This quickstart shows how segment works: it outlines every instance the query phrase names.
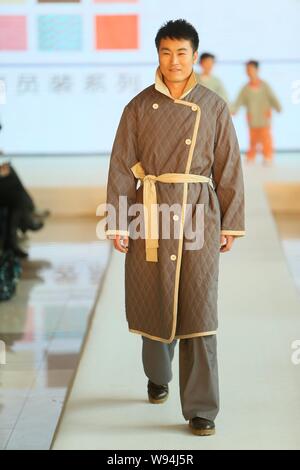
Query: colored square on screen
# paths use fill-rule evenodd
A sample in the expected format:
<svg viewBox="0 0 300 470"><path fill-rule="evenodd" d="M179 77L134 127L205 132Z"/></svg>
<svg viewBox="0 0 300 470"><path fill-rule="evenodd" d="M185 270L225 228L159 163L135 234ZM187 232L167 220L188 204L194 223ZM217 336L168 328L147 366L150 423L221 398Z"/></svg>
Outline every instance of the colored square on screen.
<svg viewBox="0 0 300 470"><path fill-rule="evenodd" d="M38 19L38 44L40 50L62 50L60 51L80 50L82 45L82 18L78 15L57 15L52 14L48 15L41 15Z"/></svg>
<svg viewBox="0 0 300 470"><path fill-rule="evenodd" d="M95 3L136 3L140 0L94 0Z"/></svg>
<svg viewBox="0 0 300 470"><path fill-rule="evenodd" d="M38 3L80 3L80 0L38 0Z"/></svg>
<svg viewBox="0 0 300 470"><path fill-rule="evenodd" d="M96 49L100 50L115 49L113 50L122 49L138 49L139 43L138 21L139 19L138 15L101 15L95 17L96 23Z"/></svg>
<svg viewBox="0 0 300 470"><path fill-rule="evenodd" d="M0 5L2 4L9 5L22 4L27 3L27 0L0 0Z"/></svg>
<svg viewBox="0 0 300 470"><path fill-rule="evenodd" d="M0 16L0 50L27 50L27 37L26 16Z"/></svg>

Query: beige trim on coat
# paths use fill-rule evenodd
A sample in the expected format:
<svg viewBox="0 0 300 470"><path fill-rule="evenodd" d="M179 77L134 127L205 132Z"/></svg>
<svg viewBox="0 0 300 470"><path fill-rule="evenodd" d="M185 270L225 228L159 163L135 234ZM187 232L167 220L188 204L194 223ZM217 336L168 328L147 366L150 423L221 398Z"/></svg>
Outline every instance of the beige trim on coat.
<svg viewBox="0 0 300 470"><path fill-rule="evenodd" d="M246 231L242 231L226 230L221 230L221 234L224 235L230 235L238 237L243 236L245 236Z"/></svg>
<svg viewBox="0 0 300 470"><path fill-rule="evenodd" d="M186 206L188 194L188 183L183 183L184 185L183 199L182 206L181 215L180 234L178 246L176 271L175 278L174 300L173 305L173 326L171 335L170 342L174 339L176 331L177 322L178 304L178 296L180 273L181 262L182 258L183 244L183 233L185 216ZM199 127L200 126L201 110L199 106L194 103L189 102L178 99L174 103L189 106L195 110L196 116L193 134L192 141L188 157L185 173L188 174L190 170L191 165L197 138Z"/></svg>
<svg viewBox="0 0 300 470"><path fill-rule="evenodd" d="M211 331L207 332L193 334L183 335L177 335L173 338L176 339L187 339L197 337L208 336L212 335L216 335L217 333L216 329L215 331Z"/></svg>
<svg viewBox="0 0 300 470"><path fill-rule="evenodd" d="M217 331L212 331L208 332L198 333L186 335L180 335L176 336L172 339L167 340L159 337L153 336L147 333L138 330L130 329L129 327L129 332L143 336L148 338L152 340L159 341L166 344L170 344L174 339L186 339L195 337L199 337L213 335L217 334Z"/></svg>
<svg viewBox="0 0 300 470"><path fill-rule="evenodd" d="M136 334L138 334L153 340L161 342L168 344L170 344L173 340L174 338L170 340L169 339L165 339L160 337L153 336L149 334L142 331L131 329L129 327L129 332Z"/></svg>
<svg viewBox="0 0 300 470"><path fill-rule="evenodd" d="M169 90L163 81L163 77L159 67L156 72L155 89L173 100L175 104L179 104L191 107L191 111L196 114L195 122L191 144L186 165L185 174L189 174L197 138L200 123L201 113L200 107L195 103L182 100L198 83L194 72L193 71L180 98L181 99L174 99L171 95ZM171 337L167 340L159 337L155 337L141 331L129 329L130 332L139 334L148 338L166 343L171 343L175 337L177 323L178 301L178 296L181 262L182 258L183 238L183 232L187 199L188 193L188 183L184 183L183 197L181 214L180 233L177 255L177 261L175 275L175 284L173 306L173 323ZM195 333L196 334L189 337L205 335L205 333Z"/></svg>
<svg viewBox="0 0 300 470"><path fill-rule="evenodd" d="M155 89L165 95L174 100L168 88L164 82L163 76L159 66L156 71L155 84ZM195 72L193 70L192 72L182 94L179 99L183 99L198 83Z"/></svg>

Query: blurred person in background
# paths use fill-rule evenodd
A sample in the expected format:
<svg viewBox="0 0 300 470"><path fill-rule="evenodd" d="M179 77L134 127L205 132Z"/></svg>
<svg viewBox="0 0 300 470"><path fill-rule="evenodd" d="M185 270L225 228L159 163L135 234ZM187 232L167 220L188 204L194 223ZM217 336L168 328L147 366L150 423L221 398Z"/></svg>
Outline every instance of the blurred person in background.
<svg viewBox="0 0 300 470"><path fill-rule="evenodd" d="M29 254L23 250L20 245L20 231L24 235L28 230L33 231L40 230L44 225L44 220L49 214L49 210L39 211L36 207L32 198L22 183L17 173L5 155L0 149L0 207L7 210L7 219L3 225L5 229L2 241L2 250L12 250L17 257L24 258ZM2 130L2 126L0 122L0 130Z"/></svg>
<svg viewBox="0 0 300 470"><path fill-rule="evenodd" d="M6 234L4 238L3 245L3 249L10 249L19 257L23 258L29 256L19 245L18 234L17 232L19 228L24 233L28 230L35 231L40 229L45 225L41 217L35 214L35 206L31 197L23 185L16 172L9 163L3 163L0 167L0 206L8 210L8 216L6 224Z"/></svg>
<svg viewBox="0 0 300 470"><path fill-rule="evenodd" d="M242 105L246 108L249 131L249 141L250 139L249 149L246 154L246 161L250 163L254 162L258 148L262 147L263 159L264 165L271 165L273 160L273 141L271 133L271 124L272 108L281 113L281 105L270 85L259 77L259 62L255 60L251 60L246 63L246 72L250 80L240 91L237 98L231 107L232 115L236 114Z"/></svg>
<svg viewBox="0 0 300 470"><path fill-rule="evenodd" d="M219 78L212 74L212 73L216 60L215 56L210 53L206 52L201 54L200 59L200 66L202 70L200 74L197 73L195 74L199 83L213 91L223 98L228 103L228 98L226 90L222 82Z"/></svg>

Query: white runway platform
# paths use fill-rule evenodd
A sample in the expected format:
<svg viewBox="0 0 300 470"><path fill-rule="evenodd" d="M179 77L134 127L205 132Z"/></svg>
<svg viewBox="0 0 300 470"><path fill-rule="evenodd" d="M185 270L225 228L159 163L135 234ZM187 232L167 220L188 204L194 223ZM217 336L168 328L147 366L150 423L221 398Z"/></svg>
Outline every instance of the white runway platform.
<svg viewBox="0 0 300 470"><path fill-rule="evenodd" d="M218 343L221 399L221 410L216 422L217 431L215 436L203 438L191 435L181 413L178 385L178 349L175 354L173 380L170 385L170 397L164 405L152 405L147 402L146 383L141 361L141 337L128 333L124 310L123 264L124 256L114 250L87 337L81 360L54 439L53 449L300 449L300 366L292 363L292 342L300 338L300 296L288 268L276 227L263 187L266 181L300 181L300 165L295 157L278 158L273 168L262 167L259 160L254 166L244 168L246 191L246 237L236 241L232 252L221 254L219 302L219 322Z"/></svg>

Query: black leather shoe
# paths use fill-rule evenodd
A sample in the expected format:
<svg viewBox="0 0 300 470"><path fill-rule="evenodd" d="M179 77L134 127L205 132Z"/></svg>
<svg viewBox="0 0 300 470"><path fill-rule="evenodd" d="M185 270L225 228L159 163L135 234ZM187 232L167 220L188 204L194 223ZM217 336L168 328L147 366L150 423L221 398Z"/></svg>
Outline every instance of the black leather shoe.
<svg viewBox="0 0 300 470"><path fill-rule="evenodd" d="M167 400L169 392L168 384L164 385L158 385L154 383L149 380L148 383L148 394L149 402L153 404L159 404L163 403Z"/></svg>
<svg viewBox="0 0 300 470"><path fill-rule="evenodd" d="M189 425L191 429L193 434L200 436L209 436L215 434L215 425L213 421L209 420L200 417L196 417L189 420Z"/></svg>

